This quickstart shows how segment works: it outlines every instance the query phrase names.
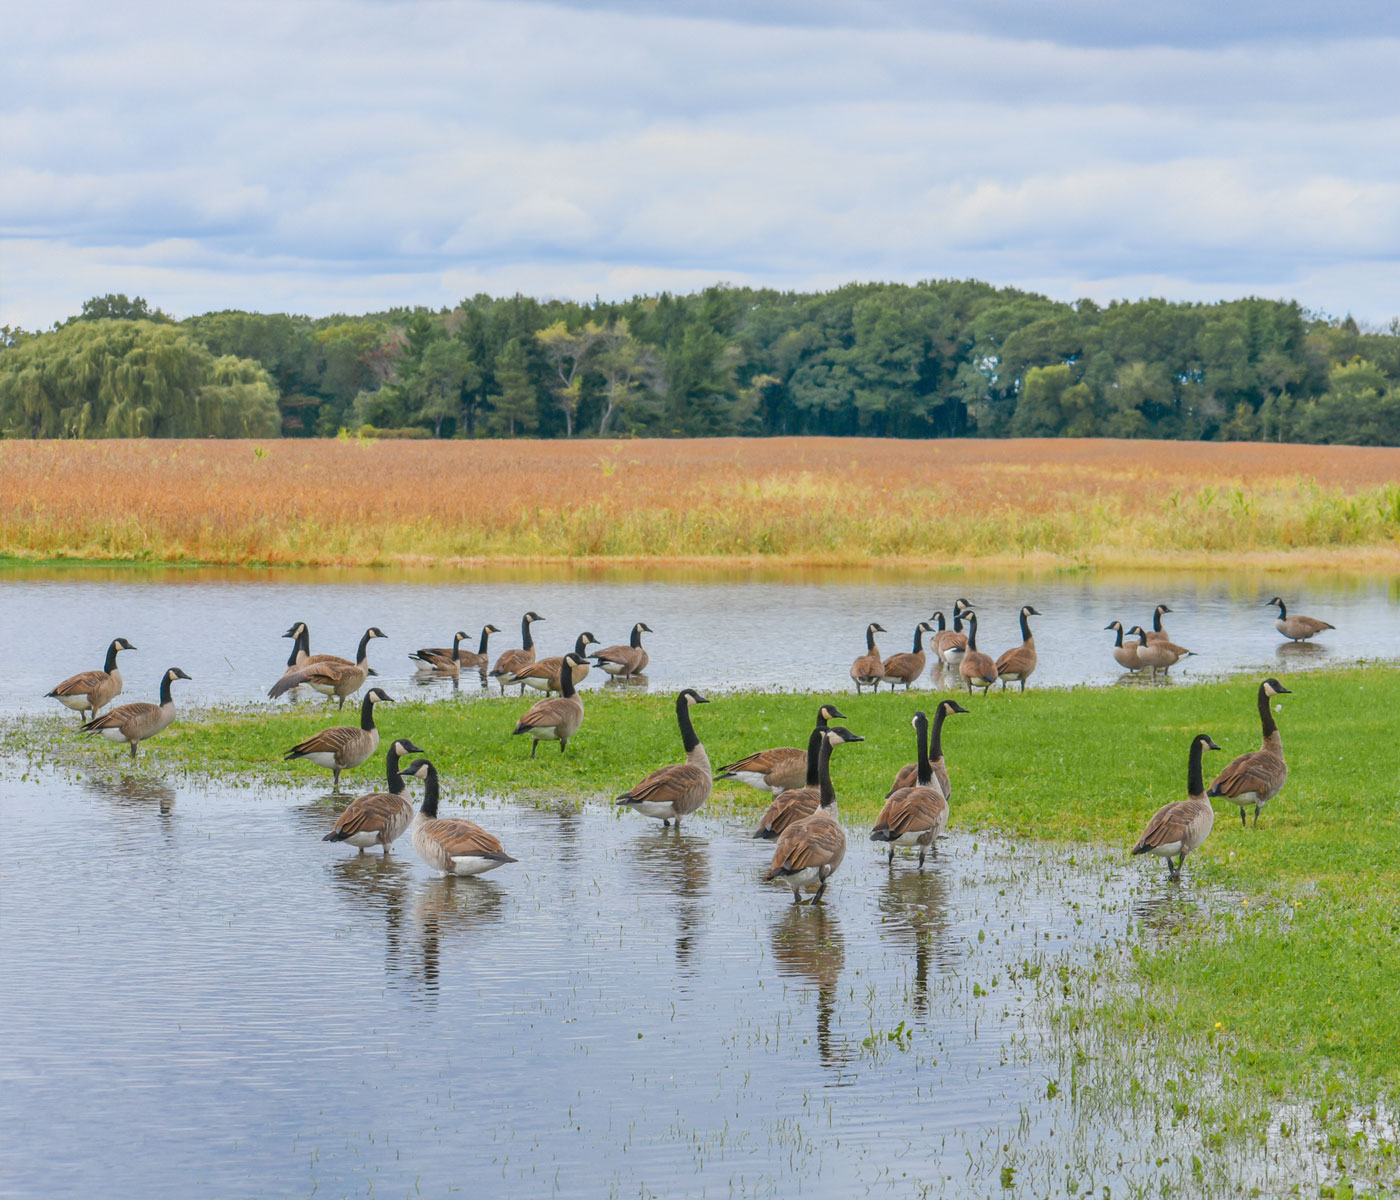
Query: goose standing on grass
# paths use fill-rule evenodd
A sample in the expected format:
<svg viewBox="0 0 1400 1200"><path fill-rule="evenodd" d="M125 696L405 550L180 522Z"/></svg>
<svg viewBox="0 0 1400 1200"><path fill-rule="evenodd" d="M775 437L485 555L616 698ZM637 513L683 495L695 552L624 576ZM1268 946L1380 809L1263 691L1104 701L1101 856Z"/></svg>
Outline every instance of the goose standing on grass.
<svg viewBox="0 0 1400 1200"><path fill-rule="evenodd" d="M1266 606L1277 606L1279 613L1275 623L1276 629L1286 638L1294 642L1302 642L1326 630L1336 629L1332 624L1307 616L1300 615L1288 616L1286 605L1282 598L1276 596Z"/></svg>
<svg viewBox="0 0 1400 1200"><path fill-rule="evenodd" d="M498 680L503 695L507 686L516 682L516 673L535 662L536 654L531 628L533 623L545 619L531 611L523 615L521 626L522 634L522 647L506 650L498 658L490 673L491 677ZM525 685L521 684L522 697Z"/></svg>
<svg viewBox="0 0 1400 1200"><path fill-rule="evenodd" d="M386 791L369 793L359 796L348 805L322 840L329 842L348 842L362 853L370 846L380 844L386 857L392 843L409 827L414 815L414 807L405 794L405 783L399 769L400 758L412 753L423 754L423 750L408 739L401 738L394 741L386 754Z"/></svg>
<svg viewBox="0 0 1400 1200"><path fill-rule="evenodd" d="M1019 682L1020 690L1024 692L1026 682L1036 668L1038 660L1033 636L1028 623L1028 615L1041 615L1032 606L1026 605L1020 609L1020 625L1023 639L1022 644L1003 653L994 664L1004 691L1008 681Z"/></svg>
<svg viewBox="0 0 1400 1200"><path fill-rule="evenodd" d="M455 634L452 648L422 648L409 655L410 659L417 662L416 673L421 674L432 674L459 679L463 670L475 670L484 674L488 662L487 649L490 635L501 631L489 622L481 630L478 652L462 651L461 644L469 635L461 631Z"/></svg>
<svg viewBox="0 0 1400 1200"><path fill-rule="evenodd" d="M933 644L934 650L939 659L946 668L958 669L967 648L967 635L962 631L964 619L972 612L972 606L964 599L955 600L953 611L953 625L951 630L944 630L936 635Z"/></svg>
<svg viewBox="0 0 1400 1200"><path fill-rule="evenodd" d="M873 637L876 632L887 632L879 623L869 623L866 632L867 649L865 654L856 658L850 669L850 676L855 682L859 695L863 686L872 686L877 692L883 668L883 659Z"/></svg>
<svg viewBox="0 0 1400 1200"><path fill-rule="evenodd" d="M943 700L936 707L932 728L931 746L929 754L934 784L938 787L945 799L951 801L952 793L942 749L941 736L944 722L950 714L968 714L969 711L953 700ZM898 790L915 786L917 782L918 765L917 761L901 768L897 773L893 785L885 797L886 801Z"/></svg>
<svg viewBox="0 0 1400 1200"><path fill-rule="evenodd" d="M121 693L123 686L122 676L117 664L117 656L121 651L136 649L124 638L118 637L109 644L103 669L82 672L67 679L46 694L46 698L56 698L65 706L78 712L80 723L88 719L82 714L90 712L94 718L98 711Z"/></svg>
<svg viewBox="0 0 1400 1200"><path fill-rule="evenodd" d="M169 726L176 716L171 693L172 682L177 679L190 680L189 676L180 668L172 667L164 673L160 688L158 705L142 702L129 703L112 709L82 726L82 732L99 733L111 742L129 744L131 759L136 760L138 743L154 736Z"/></svg>
<svg viewBox="0 0 1400 1200"><path fill-rule="evenodd" d="M513 731L513 736L529 732L532 738L531 758L535 757L539 742L543 740L558 740L562 754L569 740L581 726L584 714L582 699L574 689L573 672L583 662L578 655L571 653L564 657L560 672L561 696L549 697L536 702L519 720Z"/></svg>
<svg viewBox="0 0 1400 1200"><path fill-rule="evenodd" d="M816 890L810 903L815 904L821 900L831 877L843 862L846 846L846 834L832 812L835 798L833 791L830 801L824 793L819 806L812 815L792 823L779 835L770 866L764 877L765 881L780 879L792 891L795 904L800 903L803 890ZM864 740L843 727L831 727L824 735L828 749L836 743Z"/></svg>
<svg viewBox="0 0 1400 1200"><path fill-rule="evenodd" d="M820 808L828 811L832 817L836 817L836 796L830 773L830 758L835 745L865 740L842 726L814 729L809 745L809 761L808 784L802 788L787 790L774 800L763 816L753 835L755 839L773 839L778 837L791 825L812 815Z"/></svg>
<svg viewBox="0 0 1400 1200"><path fill-rule="evenodd" d="M933 625L928 621L921 621L915 628L912 652L897 653L884 660L881 667L881 681L888 683L893 691L897 683L903 683L907 691L923 672L927 659L923 643L923 634L935 632Z"/></svg>
<svg viewBox="0 0 1400 1200"><path fill-rule="evenodd" d="M1140 639L1133 648L1140 667L1150 667L1154 679L1159 668L1164 676L1168 675L1170 668L1183 658L1193 656L1194 652L1170 642L1148 643L1146 631L1136 625L1128 631L1129 636L1137 635Z"/></svg>
<svg viewBox="0 0 1400 1200"><path fill-rule="evenodd" d="M971 694L974 687L981 687L985 696L991 686L996 683L998 676L996 664L990 656L979 651L976 645L977 617L974 611L965 613L968 628L966 649L959 664L959 674Z"/></svg>
<svg viewBox="0 0 1400 1200"><path fill-rule="evenodd" d="M1116 641L1112 651L1115 661L1129 671L1135 673L1141 669L1143 664L1139 661L1136 644L1125 645L1123 627L1120 621L1115 620L1104 628L1116 632Z"/></svg>
<svg viewBox="0 0 1400 1200"><path fill-rule="evenodd" d="M690 713L691 705L709 703L697 690L688 687L678 694L676 702L676 717L686 756L685 763L664 766L652 772L631 789L617 797L616 805L662 821L664 828L674 819L678 830L682 818L698 810L710 796L713 785L712 769L704 747L694 730Z"/></svg>
<svg viewBox="0 0 1400 1200"><path fill-rule="evenodd" d="M1170 643L1170 637L1163 627L1161 619L1163 614L1174 612L1167 604L1159 604L1153 609L1152 626L1152 631L1144 636L1148 644L1157 643Z"/></svg>
<svg viewBox="0 0 1400 1200"><path fill-rule="evenodd" d="M517 674L516 681L537 690L543 690L548 695L553 692L562 693L562 668L565 656L551 656L537 661ZM584 632L578 637L573 653L578 662L573 669L573 680L575 687L584 681L591 672L587 660L587 647L599 641L591 632Z"/></svg>
<svg viewBox="0 0 1400 1200"><path fill-rule="evenodd" d="M809 773L810 744L808 751L792 747L782 747L757 752L721 768L715 782L735 778L750 786L778 795L788 789L816 785L815 776ZM830 720L846 718L834 704L824 704L819 707L816 719L816 730L825 730ZM810 759L811 769L815 770L815 759Z"/></svg>
<svg viewBox="0 0 1400 1200"><path fill-rule="evenodd" d="M888 863L892 868L895 846L919 846L919 870L923 869L927 851L932 846L936 857L936 841L945 831L949 813L948 799L936 783L929 754L929 723L926 713L915 712L912 723L916 732L917 762L915 786L896 789L888 796L871 833L871 840L889 843Z"/></svg>
<svg viewBox="0 0 1400 1200"><path fill-rule="evenodd" d="M360 766L377 750L380 738L374 717L375 704L383 702L395 702L381 688L375 687L368 692L361 704L361 719L359 727L336 726L322 730L290 749L284 757L285 761L304 759L333 772L333 790L339 792L339 777L342 771Z"/></svg>
<svg viewBox="0 0 1400 1200"><path fill-rule="evenodd" d="M295 670L287 672L268 692L269 698L277 698L303 683L328 698L339 698L338 711L343 709L345 701L362 687L371 673L367 657L369 641L387 636L377 627L370 627L360 640L356 663L324 657L320 660L309 660Z"/></svg>
<svg viewBox="0 0 1400 1200"><path fill-rule="evenodd" d="M654 632L647 624L639 622L633 626L628 645L614 645L589 655L602 671L615 678L629 678L639 676L649 664L649 657L642 644L641 634Z"/></svg>
<svg viewBox="0 0 1400 1200"><path fill-rule="evenodd" d="M1188 799L1163 805L1153 816L1139 841L1132 851L1132 855L1153 854L1167 858L1169 878L1178 879L1186 856L1204 843L1213 828L1214 810L1203 788L1202 757L1205 750L1220 750L1208 734L1199 734L1192 740L1189 757L1188 782ZM1171 860L1177 858L1175 866Z"/></svg>
<svg viewBox="0 0 1400 1200"><path fill-rule="evenodd" d="M1262 809L1268 801L1278 794L1286 782L1288 773L1279 734L1270 703L1271 696L1292 693L1274 678L1268 678L1258 688L1258 706L1262 729L1260 750L1239 756L1227 765L1211 784L1208 795L1227 799L1239 806L1242 827L1246 824L1246 809L1253 805L1255 828Z"/></svg>
<svg viewBox="0 0 1400 1200"><path fill-rule="evenodd" d="M424 796L418 813L413 819L412 841L415 849L429 866L447 875L472 876L482 874L517 860L505 852L500 840L471 821L461 818L438 818L439 783L436 769L429 760L419 759L410 765L405 775L424 781Z"/></svg>

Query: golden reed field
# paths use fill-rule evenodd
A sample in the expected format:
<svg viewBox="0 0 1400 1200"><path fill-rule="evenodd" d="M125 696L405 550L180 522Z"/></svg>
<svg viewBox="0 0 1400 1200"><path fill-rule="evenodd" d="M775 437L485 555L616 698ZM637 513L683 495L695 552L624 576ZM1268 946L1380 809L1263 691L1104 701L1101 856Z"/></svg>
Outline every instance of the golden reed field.
<svg viewBox="0 0 1400 1200"><path fill-rule="evenodd" d="M919 441L789 438L639 441L363 441L359 440L0 442L0 555L7 558L292 565L408 565L489 562L865 564L1126 567L1275 566L1400 570L1400 449L1099 440Z"/></svg>

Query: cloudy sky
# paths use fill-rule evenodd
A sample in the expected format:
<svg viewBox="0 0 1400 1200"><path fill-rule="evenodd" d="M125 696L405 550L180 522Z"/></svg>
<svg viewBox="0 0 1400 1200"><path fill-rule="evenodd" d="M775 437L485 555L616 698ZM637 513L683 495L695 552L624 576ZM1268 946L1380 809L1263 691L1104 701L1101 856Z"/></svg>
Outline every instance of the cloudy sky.
<svg viewBox="0 0 1400 1200"><path fill-rule="evenodd" d="M141 295L178 316L225 307L322 313L411 304L446 305L479 291L591 298L729 282L812 289L852 280L975 277L1064 298L1274 296L1381 324L1400 312L1400 4L1365 3L1085 0L599 0L552 3L377 0L6 3L0 53L0 322L41 328L108 290Z"/></svg>

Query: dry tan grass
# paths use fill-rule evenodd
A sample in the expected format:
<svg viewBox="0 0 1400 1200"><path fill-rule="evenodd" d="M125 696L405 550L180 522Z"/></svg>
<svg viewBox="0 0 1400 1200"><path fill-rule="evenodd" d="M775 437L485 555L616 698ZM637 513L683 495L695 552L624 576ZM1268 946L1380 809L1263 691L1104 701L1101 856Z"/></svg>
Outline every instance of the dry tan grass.
<svg viewBox="0 0 1400 1200"><path fill-rule="evenodd" d="M195 441L0 442L0 553L13 558L238 563L373 565L489 561L587 561L996 564L1135 566L1253 564L1400 569L1400 449L1090 440L928 441L793 438L765 440L511 442Z"/></svg>

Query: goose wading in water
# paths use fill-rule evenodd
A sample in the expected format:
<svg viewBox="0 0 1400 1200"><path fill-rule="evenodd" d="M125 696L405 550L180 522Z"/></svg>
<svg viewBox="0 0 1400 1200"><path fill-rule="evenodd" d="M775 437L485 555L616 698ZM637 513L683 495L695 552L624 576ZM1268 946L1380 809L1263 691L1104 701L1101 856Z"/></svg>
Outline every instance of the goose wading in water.
<svg viewBox="0 0 1400 1200"><path fill-rule="evenodd" d="M697 690L688 687L678 694L676 702L676 717L686 756L685 763L660 767L616 799L616 806L628 808L645 816L661 820L664 828L674 820L678 829L682 818L698 810L711 794L713 783L712 769L705 749L694 731L690 711L691 705L710 703Z"/></svg>
<svg viewBox="0 0 1400 1200"><path fill-rule="evenodd" d="M332 829L322 840L329 842L346 842L357 847L362 854L369 846L380 845L386 857L391 845L411 824L414 814L413 804L406 797L405 782L399 768L400 759L411 753L423 754L423 750L406 737L393 741L386 755L386 791L368 793L355 798L339 816Z"/></svg>
<svg viewBox="0 0 1400 1200"><path fill-rule="evenodd" d="M411 764L404 775L424 781L424 796L418 813L413 820L412 844L417 852L429 866L446 875L469 876L480 875L517 860L506 853L500 840L472 821L462 818L438 818L439 784L437 770L428 759L419 759Z"/></svg>
<svg viewBox="0 0 1400 1200"><path fill-rule="evenodd" d="M839 822L833 815L834 793L829 803L824 795L820 805L812 815L792 823L779 835L765 881L779 880L792 891L794 904L801 903L802 891L813 890L812 905L820 901L831 878L841 865L846 851L846 836ZM829 747L840 742L856 742L864 739L843 727L832 727L824 734Z"/></svg>
<svg viewBox="0 0 1400 1200"><path fill-rule="evenodd" d="M1204 789L1202 770L1203 750L1220 750L1208 734L1200 734L1193 739L1189 754L1187 800L1168 803L1155 813L1133 851L1133 855L1151 854L1166 857L1169 876L1178 879L1186 857L1204 843L1213 828L1214 811Z"/></svg>
<svg viewBox="0 0 1400 1200"><path fill-rule="evenodd" d="M948 799L934 780L928 740L929 726L927 715L921 711L915 713L912 722L916 735L917 757L917 774L914 786L897 789L888 796L871 832L871 840L889 843L888 863L892 868L895 846L919 846L919 870L924 867L926 853L931 846L936 856L936 841L945 831L949 814Z"/></svg>
<svg viewBox="0 0 1400 1200"><path fill-rule="evenodd" d="M136 760L138 743L157 735L175 720L175 710L170 686L176 679L189 680L189 676L178 667L171 667L163 674L159 693L160 701L158 705L145 702L134 702L111 709L105 715L95 718L81 727L83 732L99 734L111 742L129 744L131 759Z"/></svg>
<svg viewBox="0 0 1400 1200"><path fill-rule="evenodd" d="M809 744L809 785L802 788L785 791L773 801L761 819L752 837L771 840L779 837L788 827L822 809L836 817L836 795L830 772L830 760L834 746L862 740L843 727L814 728Z"/></svg>

